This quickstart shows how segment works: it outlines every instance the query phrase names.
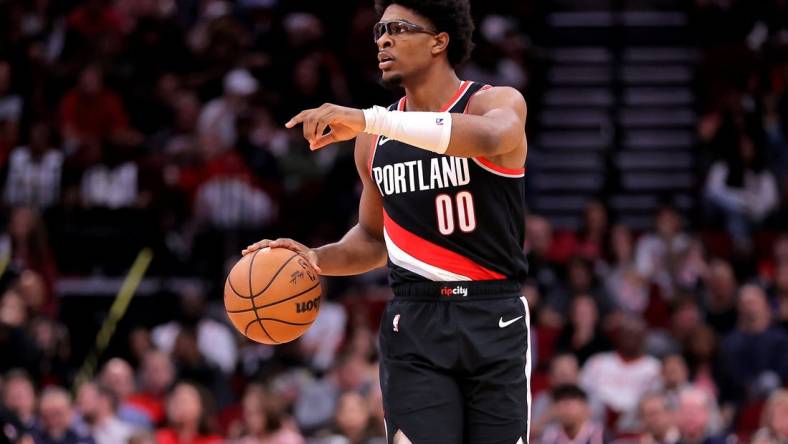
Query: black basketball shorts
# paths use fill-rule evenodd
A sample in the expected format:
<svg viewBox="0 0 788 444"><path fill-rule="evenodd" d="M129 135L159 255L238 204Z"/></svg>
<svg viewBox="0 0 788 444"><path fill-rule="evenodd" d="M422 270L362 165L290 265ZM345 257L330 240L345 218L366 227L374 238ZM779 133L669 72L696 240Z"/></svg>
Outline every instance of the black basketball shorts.
<svg viewBox="0 0 788 444"><path fill-rule="evenodd" d="M476 281L472 282L434 282L398 285L393 288L395 296L386 307L379 332L381 355L380 371L388 442L392 443L395 434L400 431L414 444L511 444L528 443L530 403L530 378L529 315L527 303L520 295L520 285L507 281Z"/></svg>

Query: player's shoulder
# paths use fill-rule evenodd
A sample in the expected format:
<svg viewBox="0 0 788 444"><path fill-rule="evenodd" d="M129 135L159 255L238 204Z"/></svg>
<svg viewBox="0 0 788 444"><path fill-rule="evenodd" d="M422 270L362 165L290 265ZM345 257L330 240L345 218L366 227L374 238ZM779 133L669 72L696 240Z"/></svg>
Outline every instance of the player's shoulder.
<svg viewBox="0 0 788 444"><path fill-rule="evenodd" d="M472 114L483 113L491 109L504 106L525 109L526 107L526 102L522 93L515 88L508 86L495 86L485 85L474 94L469 105L469 110Z"/></svg>

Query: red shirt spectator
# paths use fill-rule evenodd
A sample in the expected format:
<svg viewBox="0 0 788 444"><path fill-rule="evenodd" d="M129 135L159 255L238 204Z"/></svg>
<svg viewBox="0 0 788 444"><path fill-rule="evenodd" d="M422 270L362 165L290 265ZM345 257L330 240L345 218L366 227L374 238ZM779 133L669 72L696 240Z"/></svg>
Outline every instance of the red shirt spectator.
<svg viewBox="0 0 788 444"><path fill-rule="evenodd" d="M156 440L158 444L218 444L224 440L221 436L208 431L208 425L209 415L207 411L207 397L198 386L184 382L180 382L172 390L167 401L167 411L168 427L156 431Z"/></svg>
<svg viewBox="0 0 788 444"><path fill-rule="evenodd" d="M69 28L74 30L86 39L94 39L110 33L119 33L123 28L123 21L120 16L112 7L106 5L104 0L90 0L83 5L74 9L68 17L67 22Z"/></svg>
<svg viewBox="0 0 788 444"><path fill-rule="evenodd" d="M92 143L108 137L117 136L122 131L128 128L128 117L122 101L118 95L104 87L101 69L96 64L87 67L81 72L78 85L64 96L60 106L60 115L63 134L68 141L80 143Z"/></svg>

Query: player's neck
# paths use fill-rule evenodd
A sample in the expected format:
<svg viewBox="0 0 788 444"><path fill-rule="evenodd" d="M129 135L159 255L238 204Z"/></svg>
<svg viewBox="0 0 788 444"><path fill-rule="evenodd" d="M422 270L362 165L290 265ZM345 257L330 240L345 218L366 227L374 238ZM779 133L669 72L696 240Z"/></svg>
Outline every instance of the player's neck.
<svg viewBox="0 0 788 444"><path fill-rule="evenodd" d="M461 81L457 76L454 70L448 66L438 66L433 69L426 72L421 76L405 83L404 85L407 98L406 111L429 111L434 112L440 110L442 106L449 102L461 85Z"/></svg>

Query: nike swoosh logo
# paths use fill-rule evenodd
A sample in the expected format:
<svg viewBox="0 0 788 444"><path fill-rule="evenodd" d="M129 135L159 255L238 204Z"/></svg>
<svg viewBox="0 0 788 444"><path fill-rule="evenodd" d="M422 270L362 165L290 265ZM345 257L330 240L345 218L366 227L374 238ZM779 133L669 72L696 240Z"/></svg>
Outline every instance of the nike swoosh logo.
<svg viewBox="0 0 788 444"><path fill-rule="evenodd" d="M384 144L392 140L393 139L387 138L386 138L383 136L381 136L380 139L378 146L379 144L379 146Z"/></svg>
<svg viewBox="0 0 788 444"><path fill-rule="evenodd" d="M503 321L503 320L502 316L499 320L499 328L504 328L523 318L523 316L520 316L515 318L508 321Z"/></svg>

